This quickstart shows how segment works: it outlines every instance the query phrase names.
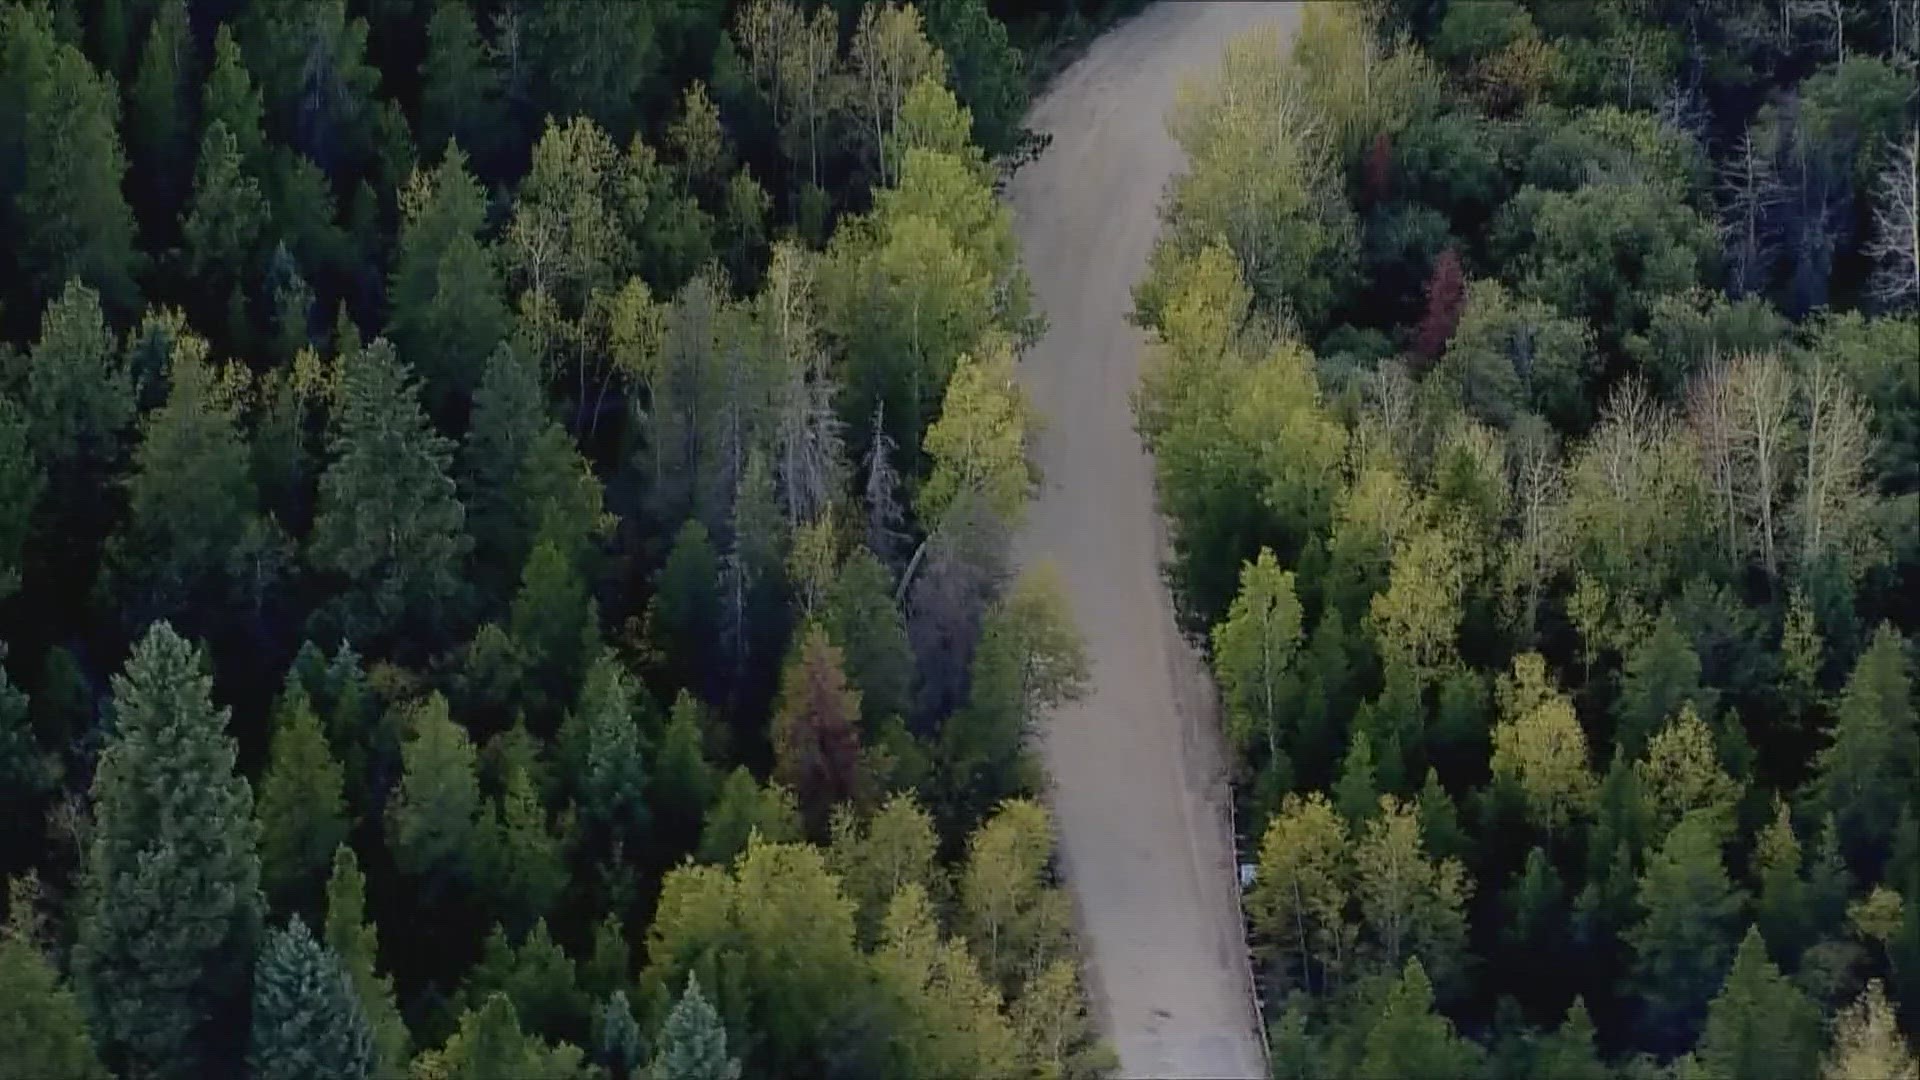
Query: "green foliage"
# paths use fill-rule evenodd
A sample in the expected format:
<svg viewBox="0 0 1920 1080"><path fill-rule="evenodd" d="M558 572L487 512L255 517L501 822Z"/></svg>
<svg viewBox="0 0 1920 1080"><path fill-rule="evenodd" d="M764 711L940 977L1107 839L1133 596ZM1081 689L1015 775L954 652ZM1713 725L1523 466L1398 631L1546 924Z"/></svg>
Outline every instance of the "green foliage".
<svg viewBox="0 0 1920 1080"><path fill-rule="evenodd" d="M1705 1016L1707 1001L1733 954L1741 897L1727 877L1719 849L1720 828L1709 815L1697 811L1684 817L1650 858L1639 880L1637 904L1645 916L1625 935L1634 952L1638 989L1646 1005L1647 1022L1662 1035L1691 1038Z"/></svg>
<svg viewBox="0 0 1920 1080"><path fill-rule="evenodd" d="M800 838L800 819L796 802L791 790L776 784L760 785L744 767L738 767L720 784L718 794L707 814L698 845L698 858L705 863L729 863L749 846L749 840L756 833L767 843L788 843Z"/></svg>
<svg viewBox="0 0 1920 1080"><path fill-rule="evenodd" d="M85 870L80 928L73 963L77 984L109 1066L136 1064L158 1076L193 1076L230 1066L231 1026L244 1011L248 969L262 913L252 794L247 781L234 773L236 749L226 730L228 710L213 707L202 655L162 621L147 632L114 682L112 733L92 782L93 823Z"/></svg>
<svg viewBox="0 0 1920 1080"><path fill-rule="evenodd" d="M1263 738L1268 751L1266 760L1277 768L1281 759L1280 730L1292 664L1300 643L1302 612L1294 590L1294 573L1280 570L1271 550L1262 547L1257 559L1242 566L1240 590L1222 623L1213 630L1214 669L1226 699L1229 730L1244 754L1249 743Z"/></svg>
<svg viewBox="0 0 1920 1080"><path fill-rule="evenodd" d="M1815 759L1815 776L1811 790L1820 807L1837 821L1841 841L1852 866L1875 867L1885 855L1904 796L1920 776L1920 738L1907 662L1897 631L1883 624L1853 670L1834 712L1832 740Z"/></svg>
<svg viewBox="0 0 1920 1080"><path fill-rule="evenodd" d="M1705 1075L1726 1080L1758 1080L1777 1075L1814 1075L1819 1051L1820 1018L1814 1004L1789 982L1766 956L1766 946L1757 929L1750 928L1738 948L1722 989L1709 1006L1706 1026L1695 1055Z"/></svg>
<svg viewBox="0 0 1920 1080"><path fill-rule="evenodd" d="M390 287L390 331L397 349L423 374L431 407L438 415L472 391L477 381L473 366L478 358L490 355L506 335L510 319L492 249L480 240L487 208L484 190L466 171L466 155L452 143L434 171L415 171L399 197L402 219Z"/></svg>
<svg viewBox="0 0 1920 1080"><path fill-rule="evenodd" d="M100 293L72 280L43 313L39 335L28 354L24 391L21 400L28 422L29 444L35 457L55 478L66 480L79 470L109 465L117 460L119 439L135 417L135 385L101 309Z"/></svg>
<svg viewBox="0 0 1920 1080"><path fill-rule="evenodd" d="M348 824L343 803L343 774L302 686L291 682L276 711L267 769L262 778L256 810L259 824L262 887L277 909L312 913L320 896L321 876L346 838Z"/></svg>
<svg viewBox="0 0 1920 1080"><path fill-rule="evenodd" d="M660 1048L648 1069L648 1080L736 1080L741 1074L741 1062L728 1055L726 1032L717 1013L701 991L697 975L689 973L684 990L672 1009L660 1034Z"/></svg>
<svg viewBox="0 0 1920 1080"><path fill-rule="evenodd" d="M450 718L445 699L436 693L410 710L408 739L403 751L404 771L386 812L387 836L397 864L428 896L444 896L448 890L473 882L482 822L476 751L464 730Z"/></svg>
<svg viewBox="0 0 1920 1080"><path fill-rule="evenodd" d="M339 594L337 618L354 640L384 640L409 628L432 630L464 590L459 570L472 543L464 531L465 515L448 474L452 446L420 412L413 380L388 343L380 339L346 358L329 440L330 464L321 479L309 557L317 570L350 585Z"/></svg>
<svg viewBox="0 0 1920 1080"><path fill-rule="evenodd" d="M910 709L915 665L900 610L893 601L892 584L886 567L865 547L854 550L840 567L828 592L821 619L831 642L842 650L849 681L860 689L863 730L870 736L877 733L886 718L907 715Z"/></svg>
<svg viewBox="0 0 1920 1080"><path fill-rule="evenodd" d="M1478 1075L1480 1054L1474 1044L1457 1037L1449 1020L1433 1012L1432 988L1418 958L1409 958L1397 983L1388 992L1384 1009L1366 1035L1358 1073L1367 1076L1422 1076L1462 1078Z"/></svg>
<svg viewBox="0 0 1920 1080"><path fill-rule="evenodd" d="M347 974L359 1007L369 1020L374 1037L375 1065L372 1075L387 1080L400 1076L405 1063L409 1036L396 1004L392 978L376 973L378 945L377 931L365 914L365 875L359 870L357 857L349 846L342 844L333 857L331 872L327 886L324 940Z"/></svg>
<svg viewBox="0 0 1920 1080"><path fill-rule="evenodd" d="M263 939L253 979L252 1041L248 1059L252 1075L272 1080L320 1075L360 1080L373 1076L376 1062L374 1034L349 976L336 955L314 937L297 915L285 929L270 930Z"/></svg>
<svg viewBox="0 0 1920 1080"><path fill-rule="evenodd" d="M7 927L0 931L0 1067L9 1075L57 1080L105 1080L109 1075L100 1063L88 1031L82 1005L31 932L31 892L17 887L12 890L13 911Z"/></svg>

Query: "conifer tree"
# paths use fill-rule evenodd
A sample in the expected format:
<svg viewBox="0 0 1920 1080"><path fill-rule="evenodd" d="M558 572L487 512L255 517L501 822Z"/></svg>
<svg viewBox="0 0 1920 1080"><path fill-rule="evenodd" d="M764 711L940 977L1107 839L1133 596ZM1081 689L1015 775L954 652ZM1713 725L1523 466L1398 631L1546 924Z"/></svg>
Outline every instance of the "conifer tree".
<svg viewBox="0 0 1920 1080"><path fill-rule="evenodd" d="M615 990L609 996L600 1014L597 1043L596 1061L615 1080L642 1080L636 1072L644 1061L644 1043L642 1034L624 990Z"/></svg>
<svg viewBox="0 0 1920 1080"><path fill-rule="evenodd" d="M223 22L215 32L213 60L201 98L201 120L208 128L217 121L226 127L243 162L251 169L258 169L265 165L265 144L262 122L263 107L260 95L228 25Z"/></svg>
<svg viewBox="0 0 1920 1080"><path fill-rule="evenodd" d="M136 416L135 388L128 368L102 310L100 293L74 280L44 309L38 337L29 352L22 404L26 413L32 452L52 480L52 493L66 503L78 499L80 494L65 489L70 485L88 481L89 472L118 462L120 438Z"/></svg>
<svg viewBox="0 0 1920 1080"><path fill-rule="evenodd" d="M580 699L586 746L578 792L588 820L606 831L615 842L632 844L638 841L648 819L645 800L648 782L640 732L634 720L635 696L646 691L635 687L612 653L603 653L590 667Z"/></svg>
<svg viewBox="0 0 1920 1080"><path fill-rule="evenodd" d="M46 486L46 478L30 445L27 419L22 409L9 397L0 394L0 599L4 599L20 586L22 560L33 512Z"/></svg>
<svg viewBox="0 0 1920 1080"><path fill-rule="evenodd" d="M1595 1030L1583 999L1576 996L1559 1028L1541 1040L1531 1065L1533 1080L1612 1080L1614 1073L1601 1060L1595 1048Z"/></svg>
<svg viewBox="0 0 1920 1080"><path fill-rule="evenodd" d="M412 878L428 899L443 897L451 890L471 883L476 869L481 808L477 772L477 754L465 731L449 717L445 699L435 693L412 710L410 737L403 751L404 771L386 812L387 834L400 871Z"/></svg>
<svg viewBox="0 0 1920 1080"><path fill-rule="evenodd" d="M1463 1080L1478 1075L1478 1047L1456 1035L1450 1022L1433 1011L1433 989L1418 959L1409 957L1400 978L1388 993L1384 1010L1365 1035L1358 1075L1369 1077L1417 1076Z"/></svg>
<svg viewBox="0 0 1920 1080"><path fill-rule="evenodd" d="M684 689L675 700L656 758L654 775L649 782L649 803L660 824L660 835L668 837L690 837L698 834L700 822L720 786L720 778L706 753L703 711L699 701Z"/></svg>
<svg viewBox="0 0 1920 1080"><path fill-rule="evenodd" d="M328 948L338 957L373 1031L376 1065L373 1075L382 1080L398 1080L405 1072L409 1035L397 1007L391 976L377 974L378 934L365 912L365 879L352 848L343 843L333 855L331 876L328 880L324 937Z"/></svg>
<svg viewBox="0 0 1920 1080"><path fill-rule="evenodd" d="M444 416L478 384L481 366L506 336L510 321L494 252L480 240L486 217L486 196L480 185L467 171L467 157L457 144L450 144L434 170L416 169L399 195L402 219L389 294L392 313L390 332L396 347L422 374L431 411Z"/></svg>
<svg viewBox="0 0 1920 1080"><path fill-rule="evenodd" d="M296 1080L317 1075L344 1080L366 1080L375 1075L376 1057L373 1030L340 957L314 937L297 914L284 929L269 931L263 941L253 980L252 1042L248 1060L252 1075L263 1080Z"/></svg>
<svg viewBox="0 0 1920 1080"><path fill-rule="evenodd" d="M1900 635L1890 624L1882 624L1850 675L1836 710L1831 742L1816 757L1812 791L1822 810L1833 816L1848 863L1860 872L1874 872L1886 856L1901 806L1909 801L1914 784L1920 781L1920 732L1909 673Z"/></svg>
<svg viewBox="0 0 1920 1080"><path fill-rule="evenodd" d="M824 630L814 624L806 630L783 674L780 701L772 722L777 778L793 787L804 813L816 828L824 826L831 807L856 795L860 784L859 692L846 684L840 651L829 642Z"/></svg>
<svg viewBox="0 0 1920 1080"><path fill-rule="evenodd" d="M661 1045L649 1068L649 1080L739 1080L742 1063L728 1055L726 1033L719 1016L702 992L696 975L689 974L686 987L670 1013L660 1036Z"/></svg>
<svg viewBox="0 0 1920 1080"><path fill-rule="evenodd" d="M252 793L246 780L234 773L236 749L226 730L228 710L211 705L212 682L199 651L162 622L149 629L113 683L113 729L92 784L93 823L74 964L78 985L109 1065L182 1080L232 1068L240 1053L234 1034L244 1013L248 971L262 914Z"/></svg>
<svg viewBox="0 0 1920 1080"><path fill-rule="evenodd" d="M414 380L388 343L380 339L345 358L329 443L331 462L320 482L318 510L309 547L314 566L340 583L337 620L352 641L384 640L407 630L432 634L461 596L461 568L471 543L465 532L465 515L448 474L452 444L435 431L419 407Z"/></svg>
<svg viewBox="0 0 1920 1080"><path fill-rule="evenodd" d="M1694 1055L1709 1075L1719 1080L1766 1080L1779 1076L1811 1076L1815 1072L1820 1051L1820 1018L1816 1006L1783 976L1767 956L1767 948L1757 928L1749 928L1736 953L1722 989L1709 1006L1705 1031Z"/></svg>
<svg viewBox="0 0 1920 1080"><path fill-rule="evenodd" d="M530 769L517 763L508 766L485 839L482 883L495 911L510 925L519 930L543 917L568 881L563 842L552 833Z"/></svg>
<svg viewBox="0 0 1920 1080"><path fill-rule="evenodd" d="M1894 1009L1880 981L1870 980L1866 989L1855 1003L1842 1011L1834 1020L1832 1044L1822 1064L1820 1080L1915 1080L1920 1077L1920 1063L1909 1049L1900 1031Z"/></svg>
<svg viewBox="0 0 1920 1080"><path fill-rule="evenodd" d="M194 52L187 4L182 0L167 0L154 12L140 56L139 66L128 95L128 140L133 161L141 179L140 188L147 192L151 201L141 204L158 220L169 220L177 210L184 191L191 140L192 103L188 95L195 76Z"/></svg>
<svg viewBox="0 0 1920 1080"><path fill-rule="evenodd" d="M262 885L276 909L314 914L321 894L322 875L345 839L348 827L343 798L343 773L302 685L291 680L276 711L267 769L262 778L257 811L260 829Z"/></svg>
<svg viewBox="0 0 1920 1080"><path fill-rule="evenodd" d="M215 119L203 134L194 173L193 191L181 224L190 274L206 300L219 302L228 318L229 333L242 329L245 299L240 287L254 278L262 253L259 248L269 222L269 206L257 180L246 172L236 140L223 121Z"/></svg>
<svg viewBox="0 0 1920 1080"><path fill-rule="evenodd" d="M1720 851L1720 825L1707 814L1697 811L1684 817L1649 861L1638 883L1638 903L1645 917L1625 935L1636 954L1635 969L1650 1028L1659 1036L1687 1044L1698 1030L1708 1002L1732 957L1741 899L1725 872Z"/></svg>

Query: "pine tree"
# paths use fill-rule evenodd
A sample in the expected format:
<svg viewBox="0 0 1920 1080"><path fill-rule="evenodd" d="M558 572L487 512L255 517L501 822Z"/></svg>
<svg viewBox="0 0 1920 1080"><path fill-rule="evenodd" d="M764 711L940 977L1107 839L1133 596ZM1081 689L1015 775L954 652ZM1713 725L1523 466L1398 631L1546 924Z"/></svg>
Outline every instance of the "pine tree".
<svg viewBox="0 0 1920 1080"><path fill-rule="evenodd" d="M346 837L348 826L343 799L343 772L312 709L305 690L298 682L291 682L276 711L268 764L262 779L257 809L260 832L262 885L276 909L314 914L321 895L322 876Z"/></svg>
<svg viewBox="0 0 1920 1080"><path fill-rule="evenodd" d="M895 893L885 910L880 943L873 960L879 985L900 1010L890 1033L907 1076L1001 1076L1010 1073L1016 1056L1012 1030L1000 1010L1000 994L985 981L963 941L942 938L924 887L908 882Z"/></svg>
<svg viewBox="0 0 1920 1080"><path fill-rule="evenodd" d="M577 966L554 941L544 918L535 921L516 947L510 944L506 930L497 924L486 942L482 959L467 978L466 992L474 1008L482 1008L489 994L504 992L530 1031L550 1036L578 1037L584 1035L591 1003L577 985Z"/></svg>
<svg viewBox="0 0 1920 1080"><path fill-rule="evenodd" d="M234 771L236 748L226 730L228 711L213 708L203 657L164 622L151 627L113 683L113 730L92 784L93 826L73 970L109 1065L137 1068L158 1077L198 1077L233 1066L240 1052L233 1034L245 1008L247 972L262 913L251 789Z"/></svg>
<svg viewBox="0 0 1920 1080"><path fill-rule="evenodd" d="M345 359L329 449L332 460L320 482L319 501L309 552L316 567L346 585L338 602L341 627L355 641L383 640L409 629L431 631L462 593L461 567L471 543L464 531L464 512L447 474L452 444L436 432L418 407L414 382L387 342L379 339Z"/></svg>
<svg viewBox="0 0 1920 1080"><path fill-rule="evenodd" d="M1715 1080L1766 1080L1780 1076L1813 1076L1820 1053L1820 1019L1818 1009L1801 991L1793 986L1766 956L1766 945L1756 928L1749 928L1737 951L1721 991L1709 1006L1704 1034L1694 1054Z"/></svg>
<svg viewBox="0 0 1920 1080"><path fill-rule="evenodd" d="M1881 625L1850 675L1836 710L1831 743L1817 755L1811 791L1823 810L1834 817L1848 862L1863 873L1872 873L1886 856L1899 813L1920 778L1920 736L1911 683L1899 633L1889 624Z"/></svg>
<svg viewBox="0 0 1920 1080"><path fill-rule="evenodd" d="M123 601L133 617L192 615L197 623L208 608L242 599L246 551L266 538L268 526L261 514L237 404L221 385L223 374L207 361L207 342L183 329L173 343L166 403L142 419L142 438L133 455L133 472L126 484L129 520L126 532L111 544L108 561L128 577ZM271 562L261 567L271 577Z"/></svg>
<svg viewBox="0 0 1920 1080"><path fill-rule="evenodd" d="M612 1080L644 1080L636 1074L644 1059L644 1043L642 1033L623 990L614 990L608 998L600 1014L596 1062L607 1071Z"/></svg>
<svg viewBox="0 0 1920 1080"><path fill-rule="evenodd" d="M134 277L138 267L133 214L122 193L127 163L116 125L120 110L115 85L70 44L25 50L38 63L14 76L24 81L21 158L14 164L19 179L8 223L19 265L37 298L46 298L77 281L95 289L105 306L117 315L130 315L139 299ZM47 31L30 10L20 16L25 34Z"/></svg>
<svg viewBox="0 0 1920 1080"><path fill-rule="evenodd" d="M720 779L705 750L705 726L701 704L688 692L683 690L674 702L656 757L655 774L650 783L650 803L660 823L659 835L667 837L688 837L698 835L701 821L720 784Z"/></svg>
<svg viewBox="0 0 1920 1080"><path fill-rule="evenodd" d="M544 916L568 881L563 844L549 830L547 816L529 768L516 764L508 768L493 812L491 827L485 835L482 883L491 899L491 908L516 929L525 927Z"/></svg>
<svg viewBox="0 0 1920 1080"><path fill-rule="evenodd" d="M132 157L141 178L141 187L153 201L146 204L155 220L170 220L177 210L184 191L188 161L192 104L186 95L194 79L194 59L187 4L182 0L168 0L154 13L140 57L138 70L128 95L128 138Z"/></svg>
<svg viewBox="0 0 1920 1080"><path fill-rule="evenodd" d="M257 180L246 172L237 142L223 121L215 119L204 131L195 168L192 194L181 224L190 275L206 301L220 303L222 312L245 312L241 286L255 277L262 253L259 247L269 223L269 206ZM238 331L245 325L229 316L229 331Z"/></svg>
<svg viewBox="0 0 1920 1080"><path fill-rule="evenodd" d="M38 1080L108 1080L89 1035L80 1002L35 938L32 889L13 883L8 926L0 929L0 1075Z"/></svg>
<svg viewBox="0 0 1920 1080"><path fill-rule="evenodd" d="M816 625L808 627L783 673L779 704L774 715L772 732L775 751L775 777L795 790L804 814L816 829L824 826L832 806L855 797L861 783L859 721L860 693L846 684L840 651L830 643L824 631Z"/></svg>
<svg viewBox="0 0 1920 1080"><path fill-rule="evenodd" d="M33 802L53 788L59 779L60 767L58 757L41 749L31 723L28 696L13 685L4 667L7 651L6 643L0 640L0 812L15 811L26 814Z"/></svg>
<svg viewBox="0 0 1920 1080"><path fill-rule="evenodd" d="M1380 792L1375 779L1375 769L1371 743L1366 732L1355 729L1348 752L1343 760L1340 777L1332 791L1339 811L1349 824L1357 828L1377 810Z"/></svg>
<svg viewBox="0 0 1920 1080"><path fill-rule="evenodd" d="M376 973L378 946L376 927L366 918L364 893L365 881L352 848L343 843L334 855L327 893L324 935L328 948L337 956L350 981L360 1007L369 1020L374 1039L376 1068L372 1074L382 1080L397 1080L405 1073L409 1036L396 1004L392 978Z"/></svg>
<svg viewBox="0 0 1920 1080"><path fill-rule="evenodd" d="M757 832L764 842L781 843L797 840L801 834L801 822L797 805L791 791L777 784L761 786L744 766L739 766L721 783L713 805L706 815L697 850L698 860L707 863L731 863L737 855L748 847L750 837Z"/></svg>
<svg viewBox="0 0 1920 1080"><path fill-rule="evenodd" d="M27 418L22 409L10 398L0 394L0 601L20 586L22 560L32 516L46 485L46 478L31 448Z"/></svg>
<svg viewBox="0 0 1920 1080"><path fill-rule="evenodd" d="M1707 1004L1732 956L1741 898L1726 875L1719 848L1720 826L1709 816L1698 812L1687 815L1650 859L1638 882L1638 903L1645 917L1625 935L1636 954L1635 967L1651 1030L1684 1046L1697 1031Z"/></svg>
<svg viewBox="0 0 1920 1080"><path fill-rule="evenodd" d="M88 471L118 462L119 440L136 415L135 390L131 375L101 308L100 294L76 281L69 283L43 314L39 335L29 353L23 398L33 455L50 474L53 495L69 501L78 497L62 490Z"/></svg>
<svg viewBox="0 0 1920 1080"><path fill-rule="evenodd" d="M474 881L481 814L476 751L463 729L450 718L444 697L434 693L412 711L410 737L403 751L403 775L386 811L388 837L397 865L430 900Z"/></svg>
<svg viewBox="0 0 1920 1080"><path fill-rule="evenodd" d="M890 575L877 557L865 548L856 548L842 564L829 590L821 619L831 642L842 650L849 680L860 688L863 732L871 738L890 716L906 717L911 710L914 661L903 618L893 599Z"/></svg>
<svg viewBox="0 0 1920 1080"><path fill-rule="evenodd" d="M1699 714L1711 715L1715 701L1713 693L1701 685L1702 664L1690 641L1670 615L1663 615L1644 639L1626 655L1623 662L1621 691L1613 706L1614 744L1625 748L1630 756L1638 754L1643 744L1687 703L1692 703Z"/></svg>
<svg viewBox="0 0 1920 1080"><path fill-rule="evenodd" d="M1433 1012L1432 988L1418 958L1408 958L1400 978L1388 993L1384 1010L1365 1035L1358 1075L1366 1077L1403 1077L1456 1078L1464 1080L1478 1075L1478 1056L1475 1045L1458 1037L1448 1019Z"/></svg>
<svg viewBox="0 0 1920 1080"><path fill-rule="evenodd" d="M489 355L474 395L472 416L460 457L460 491L466 501L475 545L474 567L489 596L504 592L523 569L543 526L568 559L577 561L583 553L577 549L600 523L602 490L562 427L548 416L537 366L521 351L503 343Z"/></svg>
<svg viewBox="0 0 1920 1080"><path fill-rule="evenodd" d="M584 769L578 784L582 808L589 821L604 829L616 843L636 845L648 821L645 800L648 782L641 735L634 719L635 695L646 691L635 687L612 653L603 653L590 667L580 699L586 746Z"/></svg>
<svg viewBox="0 0 1920 1080"><path fill-rule="evenodd" d="M427 27L427 55L422 70L421 113L421 151L430 156L453 140L470 149L484 162L488 160L487 147L504 136L496 99L502 87L470 7L460 0L442 0L434 5Z"/></svg>
<svg viewBox="0 0 1920 1080"><path fill-rule="evenodd" d="M689 974L685 988L669 1015L660 1037L661 1045L649 1068L649 1080L738 1080L741 1074L741 1063L728 1055L726 1032L717 1013L701 991L696 975Z"/></svg>
<svg viewBox="0 0 1920 1080"><path fill-rule="evenodd" d="M447 415L475 387L483 359L491 356L508 331L510 320L494 252L481 241L487 210L485 192L466 169L467 159L457 144L451 144L433 171L416 170L399 195L402 218L389 294L392 313L390 332L397 349L419 370L425 382L429 406L436 415Z"/></svg>
<svg viewBox="0 0 1920 1080"><path fill-rule="evenodd" d="M375 1075L376 1059L373 1031L341 959L314 937L297 914L284 930L271 930L263 941L254 977L251 1051L248 1060L253 1075L261 1080L294 1080L315 1076L337 1077L343 1080L366 1080Z"/></svg>
<svg viewBox="0 0 1920 1080"><path fill-rule="evenodd" d="M1534 1080L1612 1080L1615 1074L1601 1060L1595 1048L1595 1030L1582 997L1576 996L1566 1013L1563 1023L1553 1034L1542 1039L1535 1053L1529 1075Z"/></svg>

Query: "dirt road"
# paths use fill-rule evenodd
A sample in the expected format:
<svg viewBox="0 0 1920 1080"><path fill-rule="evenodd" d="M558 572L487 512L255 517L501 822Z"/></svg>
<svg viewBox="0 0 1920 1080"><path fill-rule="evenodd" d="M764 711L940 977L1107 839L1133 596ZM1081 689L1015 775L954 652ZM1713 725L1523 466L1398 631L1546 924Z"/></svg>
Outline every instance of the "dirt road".
<svg viewBox="0 0 1920 1080"><path fill-rule="evenodd" d="M1103 37L1037 103L1028 124L1054 136L1045 154L1016 174L1008 193L1049 333L1023 362L1023 378L1045 425L1034 449L1045 479L1018 544L1022 561L1052 559L1063 573L1092 661L1093 691L1052 719L1043 739L1064 863L1085 940L1090 992L1127 1077L1265 1077L1237 906L1225 782L1209 679L1177 629L1160 572L1165 536L1154 502L1151 467L1133 428L1128 398L1139 369L1141 334L1124 320L1157 229L1160 193L1182 159L1164 129L1164 116L1183 74L1216 65L1229 38L1263 21L1291 25L1296 16L1288 4L1161 3Z"/></svg>

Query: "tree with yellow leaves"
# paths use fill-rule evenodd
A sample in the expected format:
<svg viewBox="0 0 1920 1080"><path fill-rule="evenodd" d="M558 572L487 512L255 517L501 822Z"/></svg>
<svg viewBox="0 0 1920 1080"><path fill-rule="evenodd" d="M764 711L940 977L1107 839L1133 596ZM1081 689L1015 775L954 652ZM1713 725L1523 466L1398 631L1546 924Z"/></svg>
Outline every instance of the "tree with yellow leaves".
<svg viewBox="0 0 1920 1080"><path fill-rule="evenodd" d="M1551 833L1563 828L1592 805L1597 786L1589 761L1587 740L1569 698L1554 685L1541 655L1529 652L1515 657L1512 674L1502 678L1498 693L1501 717L1493 732L1492 772L1496 778L1512 782L1523 796L1531 819Z"/></svg>

